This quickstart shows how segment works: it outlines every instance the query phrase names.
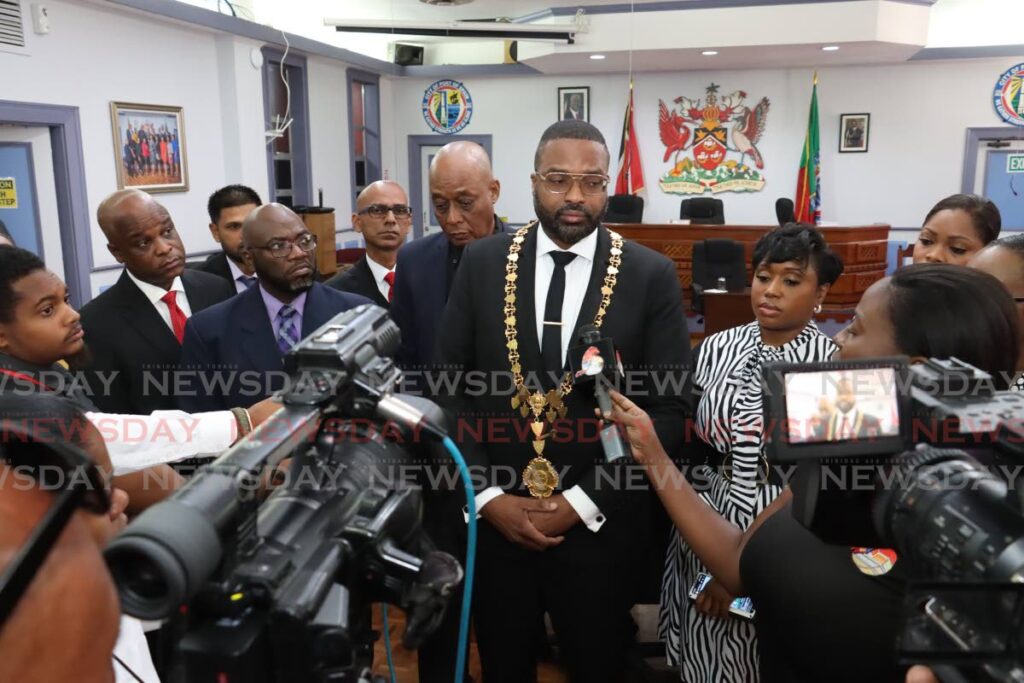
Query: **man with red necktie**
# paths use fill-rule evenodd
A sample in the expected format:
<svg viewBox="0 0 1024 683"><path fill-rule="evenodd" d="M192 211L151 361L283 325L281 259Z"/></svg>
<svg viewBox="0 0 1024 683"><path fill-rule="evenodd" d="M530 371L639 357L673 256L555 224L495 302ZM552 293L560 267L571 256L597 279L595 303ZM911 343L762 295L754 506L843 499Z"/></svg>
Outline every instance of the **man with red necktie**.
<svg viewBox="0 0 1024 683"><path fill-rule="evenodd" d="M398 250L405 242L412 224L412 209L409 205L406 193L401 186L392 181L382 180L370 184L358 196L352 220L354 230L363 236L365 243L365 256L348 269L323 283L336 289L365 296L378 305L388 308L393 297Z"/></svg>
<svg viewBox="0 0 1024 683"><path fill-rule="evenodd" d="M101 203L96 218L107 239L110 252L125 268L117 282L82 308L81 319L87 342L87 355L76 365L93 373L96 381L89 383L96 388L108 386L94 373L103 373L104 380L109 380L109 392L95 391L94 402L105 412L142 414L177 408L170 373L177 369L186 322L191 315L233 296L234 288L222 278L185 267L185 249L167 210L149 195L133 188L113 193Z"/></svg>

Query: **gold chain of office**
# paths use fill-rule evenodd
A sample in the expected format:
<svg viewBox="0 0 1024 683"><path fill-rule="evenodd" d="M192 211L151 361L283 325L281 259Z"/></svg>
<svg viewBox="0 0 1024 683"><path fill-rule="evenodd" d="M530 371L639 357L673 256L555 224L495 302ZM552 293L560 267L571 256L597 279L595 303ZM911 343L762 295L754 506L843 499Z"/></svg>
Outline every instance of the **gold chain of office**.
<svg viewBox="0 0 1024 683"><path fill-rule="evenodd" d="M524 418L533 413L533 421L530 425L534 435L533 446L536 455L523 470L523 481L534 498L549 498L558 485L558 476L550 461L542 456L548 434L544 433L545 420L549 423L566 415L565 399L573 390L573 376L570 371L564 375L557 389L552 389L546 393L539 390L531 393L525 385L520 359L517 329L517 293L518 263L522 246L530 229L538 225L534 222L518 230L513 237L507 257L505 283L504 315L506 346L516 392L511 401L512 409L519 411ZM609 231L612 245L605 277L601 290L602 298L593 322L595 327L600 328L611 300L617 280L622 255L623 239L617 232Z"/></svg>

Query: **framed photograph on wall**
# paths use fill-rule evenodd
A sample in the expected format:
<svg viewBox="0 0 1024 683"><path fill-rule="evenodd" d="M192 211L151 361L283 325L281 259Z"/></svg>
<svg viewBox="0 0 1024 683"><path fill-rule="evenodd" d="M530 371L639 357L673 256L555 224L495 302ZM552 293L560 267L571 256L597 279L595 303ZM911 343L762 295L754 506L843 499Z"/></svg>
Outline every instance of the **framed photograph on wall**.
<svg viewBox="0 0 1024 683"><path fill-rule="evenodd" d="M589 122L589 87L558 87L558 114L559 120L581 120Z"/></svg>
<svg viewBox="0 0 1024 683"><path fill-rule="evenodd" d="M185 133L182 107L150 105L119 102L111 102L111 117L118 185L118 189L137 188L151 193L188 191L187 165L185 147Z"/></svg>
<svg viewBox="0 0 1024 683"><path fill-rule="evenodd" d="M850 152L867 152L868 148L870 121L870 113L857 113L853 114L840 114L840 131L839 152L843 153Z"/></svg>

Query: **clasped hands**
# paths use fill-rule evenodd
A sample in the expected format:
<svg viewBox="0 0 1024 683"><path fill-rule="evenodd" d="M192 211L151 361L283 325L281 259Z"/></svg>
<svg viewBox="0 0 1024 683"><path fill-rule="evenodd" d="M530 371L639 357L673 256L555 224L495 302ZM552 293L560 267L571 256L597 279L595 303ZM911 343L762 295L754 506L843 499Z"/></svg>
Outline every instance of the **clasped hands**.
<svg viewBox="0 0 1024 683"><path fill-rule="evenodd" d="M565 532L581 521L575 510L561 494L545 499L528 498L506 494L501 494L486 504L480 514L508 540L531 550L540 551L563 543Z"/></svg>

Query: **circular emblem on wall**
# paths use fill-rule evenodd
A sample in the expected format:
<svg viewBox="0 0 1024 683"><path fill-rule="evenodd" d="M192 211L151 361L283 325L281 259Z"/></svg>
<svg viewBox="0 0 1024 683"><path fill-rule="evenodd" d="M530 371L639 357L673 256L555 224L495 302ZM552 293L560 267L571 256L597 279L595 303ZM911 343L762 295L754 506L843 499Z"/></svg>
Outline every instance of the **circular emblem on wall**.
<svg viewBox="0 0 1024 683"><path fill-rule="evenodd" d="M1024 64L1018 64L1003 73L997 82L993 97L995 109L1002 119L1011 125L1024 126Z"/></svg>
<svg viewBox="0 0 1024 683"><path fill-rule="evenodd" d="M472 98L464 85L460 82L448 79L443 79L435 82L426 89L421 105L423 116L428 126L435 132L441 134L454 134L466 127L470 122L473 110Z"/></svg>

